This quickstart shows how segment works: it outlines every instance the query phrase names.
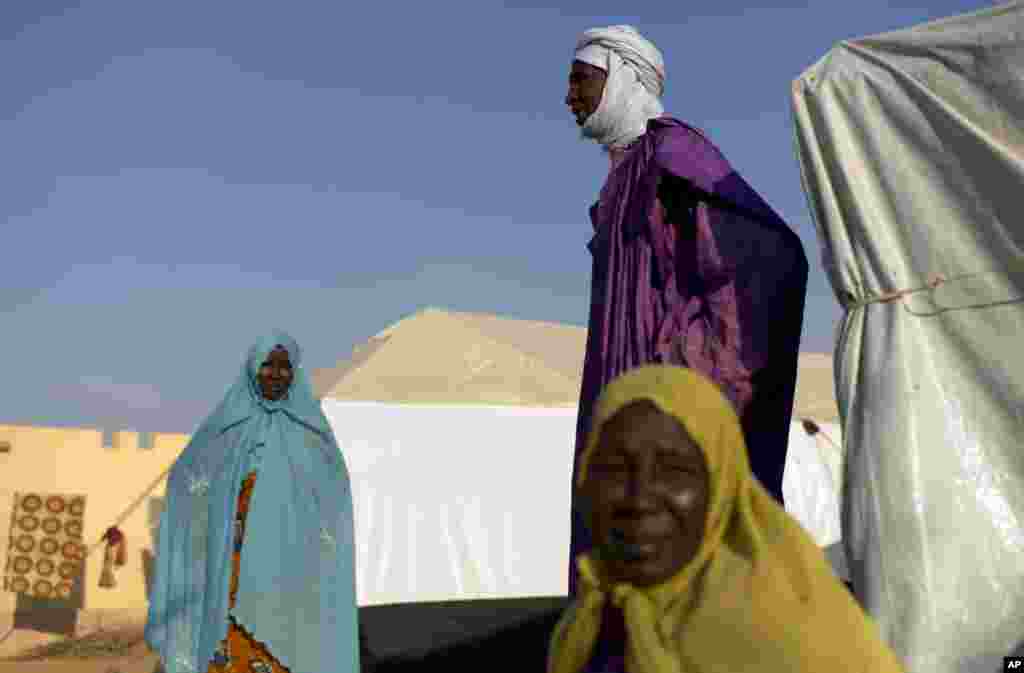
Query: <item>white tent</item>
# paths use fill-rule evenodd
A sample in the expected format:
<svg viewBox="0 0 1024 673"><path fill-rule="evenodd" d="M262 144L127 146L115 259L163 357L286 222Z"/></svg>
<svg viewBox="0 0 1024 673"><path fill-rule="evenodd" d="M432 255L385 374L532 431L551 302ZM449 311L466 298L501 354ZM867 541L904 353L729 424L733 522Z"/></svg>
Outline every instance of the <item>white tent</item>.
<svg viewBox="0 0 1024 673"><path fill-rule="evenodd" d="M356 519L358 600L360 605L563 595L567 590L571 453L575 435L576 409L549 409L522 407L406 405L323 400L323 408L343 448L352 479ZM793 424L783 487L788 509L824 548L839 541L838 481L840 456L831 440L809 436L798 422ZM829 423L821 431L834 438L839 427Z"/></svg>
<svg viewBox="0 0 1024 673"><path fill-rule="evenodd" d="M856 593L912 673L993 672L1024 634L1024 466L1021 450L1024 424L1024 359L1019 357L1024 326L1024 229L1021 225L1024 161L1024 3L1016 2L903 30L841 43L794 82L793 97L803 178L833 289L846 308L836 354L837 384L845 437L844 540Z"/></svg>
<svg viewBox="0 0 1024 673"><path fill-rule="evenodd" d="M352 361L313 375L323 407L343 450L352 477L357 539L357 590L360 605L563 595L567 592L570 484L581 364L585 337L583 328L429 310L396 324L357 350ZM823 436L811 437L795 422L783 490L790 509L824 547L838 540L838 500L836 488L840 460L836 424L821 423ZM828 416L829 390L815 396L807 391L819 378L831 384L830 367L826 373L821 357L811 356L801 372L802 395Z"/></svg>
<svg viewBox="0 0 1024 673"><path fill-rule="evenodd" d="M575 434L576 410L468 405L405 405L324 400L323 408L339 440L351 475L356 519L358 600L360 605L562 595L567 591L571 454Z"/></svg>
<svg viewBox="0 0 1024 673"><path fill-rule="evenodd" d="M841 540L839 506L842 460L839 427L836 423L820 424L820 433L816 435L809 434L800 422L793 422L791 426L783 484L783 495L787 510L809 531L820 546L826 548L837 544ZM837 569L840 575L844 575L841 564Z"/></svg>

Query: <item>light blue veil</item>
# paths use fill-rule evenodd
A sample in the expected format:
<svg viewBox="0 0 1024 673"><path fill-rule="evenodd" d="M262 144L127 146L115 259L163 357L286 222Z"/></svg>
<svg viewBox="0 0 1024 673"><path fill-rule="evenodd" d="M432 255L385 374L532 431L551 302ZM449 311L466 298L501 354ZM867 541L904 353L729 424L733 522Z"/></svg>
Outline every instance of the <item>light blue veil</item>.
<svg viewBox="0 0 1024 673"><path fill-rule="evenodd" d="M158 652L167 673L204 673L228 630L228 602L237 500L246 473L257 460L259 471L248 512L236 604L230 613L292 673L357 673L359 669L358 617L355 592L353 507L348 472L331 429L301 367L300 347L287 334L275 330L251 347L239 377L218 407L200 426L168 475L166 505L161 517L145 639ZM278 344L288 351L293 368L293 380L285 399L273 402L261 397L256 378L260 365Z"/></svg>

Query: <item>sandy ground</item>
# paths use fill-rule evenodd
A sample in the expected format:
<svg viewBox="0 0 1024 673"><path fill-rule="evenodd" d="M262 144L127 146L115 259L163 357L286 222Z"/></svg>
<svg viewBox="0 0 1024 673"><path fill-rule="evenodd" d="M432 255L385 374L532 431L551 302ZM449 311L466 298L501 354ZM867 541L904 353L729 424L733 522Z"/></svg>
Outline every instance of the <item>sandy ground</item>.
<svg viewBox="0 0 1024 673"><path fill-rule="evenodd" d="M568 600L563 597L538 597L521 599L475 600L397 605L365 606L360 609L364 670L380 673L401 673L414 670L492 670L490 663L465 667L444 664L450 652L464 652L453 659L457 663L467 656L474 661L482 644L486 652L508 652L512 658L523 654L526 663L508 669L521 671L543 670L545 649L553 624ZM107 628L101 632L70 639L22 640L27 644L18 650L20 658L0 658L0 673L157 673L157 656L149 652L143 638L144 623L127 622L121 629ZM428 665L427 656L439 661L437 665Z"/></svg>
<svg viewBox="0 0 1024 673"><path fill-rule="evenodd" d="M100 635L95 635L61 641L15 658L0 659L0 673L154 673L157 662L157 655L150 653L142 638L142 626L115 631L107 631Z"/></svg>
<svg viewBox="0 0 1024 673"><path fill-rule="evenodd" d="M153 673L157 659L154 655L147 655L143 657L125 657L81 659L50 659L41 661L25 662L0 662L0 673Z"/></svg>

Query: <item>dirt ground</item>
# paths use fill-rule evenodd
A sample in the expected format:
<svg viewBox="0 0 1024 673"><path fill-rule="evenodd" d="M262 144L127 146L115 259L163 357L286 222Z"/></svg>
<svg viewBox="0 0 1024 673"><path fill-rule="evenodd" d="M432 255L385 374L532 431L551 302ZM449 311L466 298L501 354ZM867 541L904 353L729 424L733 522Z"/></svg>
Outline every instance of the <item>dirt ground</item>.
<svg viewBox="0 0 1024 673"><path fill-rule="evenodd" d="M0 660L0 673L155 673L157 656L150 652L143 639L143 631L140 626L61 640L35 649L15 657Z"/></svg>

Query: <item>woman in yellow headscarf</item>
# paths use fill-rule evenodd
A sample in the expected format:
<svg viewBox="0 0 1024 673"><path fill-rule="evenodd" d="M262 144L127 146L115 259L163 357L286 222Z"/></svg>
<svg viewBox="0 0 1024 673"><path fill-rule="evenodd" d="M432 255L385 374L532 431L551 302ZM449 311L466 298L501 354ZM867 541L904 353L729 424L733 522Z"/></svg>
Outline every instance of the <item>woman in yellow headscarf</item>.
<svg viewBox="0 0 1024 673"><path fill-rule="evenodd" d="M609 384L599 399L576 485L587 510L596 550L577 559L582 589L554 631L550 647L548 673L844 673L896 673L904 670L871 621L836 577L813 539L771 497L752 476L740 423L730 403L708 379L689 369L654 365L633 369Z"/></svg>

